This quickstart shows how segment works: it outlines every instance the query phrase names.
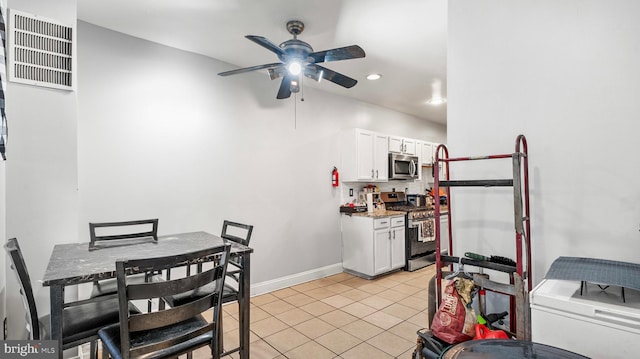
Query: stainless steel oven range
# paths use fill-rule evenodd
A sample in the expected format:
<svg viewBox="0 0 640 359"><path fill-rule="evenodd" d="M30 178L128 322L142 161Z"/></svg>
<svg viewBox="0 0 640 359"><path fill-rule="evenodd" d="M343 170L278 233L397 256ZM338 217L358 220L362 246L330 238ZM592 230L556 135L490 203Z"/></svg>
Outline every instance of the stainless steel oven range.
<svg viewBox="0 0 640 359"><path fill-rule="evenodd" d="M434 208L431 201L426 201L425 205L420 206L410 203L407 199L407 195L403 192L380 192L380 198L385 204L387 210L401 211L405 212L405 253L406 263L404 269L407 271L414 271L435 263L435 229Z"/></svg>

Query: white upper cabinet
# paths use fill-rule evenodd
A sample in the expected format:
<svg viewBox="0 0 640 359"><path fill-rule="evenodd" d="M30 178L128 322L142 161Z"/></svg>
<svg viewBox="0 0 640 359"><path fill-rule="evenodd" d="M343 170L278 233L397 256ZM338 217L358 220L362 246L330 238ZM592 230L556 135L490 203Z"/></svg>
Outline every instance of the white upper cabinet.
<svg viewBox="0 0 640 359"><path fill-rule="evenodd" d="M393 136L357 128L344 131L342 135L342 162L340 170L340 177L343 182L388 182L389 153L395 153L418 157L418 181L422 181L422 166L433 166L437 144L435 143L397 136Z"/></svg>
<svg viewBox="0 0 640 359"><path fill-rule="evenodd" d="M365 131L356 131L356 144L357 146L355 156L357 175L355 180L371 180L374 176L374 143L375 135L373 132Z"/></svg>
<svg viewBox="0 0 640 359"><path fill-rule="evenodd" d="M403 138L401 137L390 136L389 139L389 152L398 153L402 153L403 145Z"/></svg>
<svg viewBox="0 0 640 359"><path fill-rule="evenodd" d="M417 155L416 148L416 140L412 139L406 139L406 137L403 141L404 145L403 153L405 154L412 155Z"/></svg>
<svg viewBox="0 0 640 359"><path fill-rule="evenodd" d="M388 177L388 136L370 131L361 129L347 130L343 135L343 139L342 143L343 147L342 164L342 180L347 182L362 181L370 182L383 181L387 181Z"/></svg>
<svg viewBox="0 0 640 359"><path fill-rule="evenodd" d="M416 148L420 150L419 153L418 151L422 167L423 166L431 166L433 163L433 144L429 142L424 142L420 141L420 145Z"/></svg>
<svg viewBox="0 0 640 359"><path fill-rule="evenodd" d="M406 154L409 155L417 155L416 148L416 140L412 139L409 139L401 137L393 136L389 136L389 152Z"/></svg>
<svg viewBox="0 0 640 359"><path fill-rule="evenodd" d="M389 155L388 144L388 136L381 134L374 134L374 153L373 160L374 162L373 167L375 171L375 181L387 181L389 169L388 168Z"/></svg>

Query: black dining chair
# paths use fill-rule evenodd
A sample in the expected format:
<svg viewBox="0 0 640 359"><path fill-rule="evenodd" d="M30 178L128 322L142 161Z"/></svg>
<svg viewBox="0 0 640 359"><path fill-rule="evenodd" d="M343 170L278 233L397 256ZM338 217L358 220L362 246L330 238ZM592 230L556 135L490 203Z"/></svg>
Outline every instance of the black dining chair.
<svg viewBox="0 0 640 359"><path fill-rule="evenodd" d="M118 325L120 308L117 298L106 298L96 301L82 301L71 303L66 303L63 312L62 345L63 351L91 341L91 358L96 358L97 350L96 340L98 339L97 332L103 327L113 324ZM16 237L8 240L4 247L10 258L13 270L16 274L20 287L20 291L26 311L26 328L29 340L46 340L50 338L50 319L49 315L38 317L36 305L30 278L24 258ZM135 306L132 305L124 308L130 313L140 313Z"/></svg>
<svg viewBox="0 0 640 359"><path fill-rule="evenodd" d="M143 220L138 220L115 222L89 223L90 235L89 251L97 250L112 246L131 245L144 242L150 242L157 243L158 239L157 231L158 229L158 219L147 219ZM117 291L117 284L115 279L104 279L106 280L95 281L90 296L92 298L102 296L115 294ZM152 274L148 273L142 273L131 278L141 283L154 280ZM110 231L106 234L99 234L98 231ZM148 306L151 311L151 301Z"/></svg>
<svg viewBox="0 0 640 359"><path fill-rule="evenodd" d="M218 336L221 329L219 320L221 316L222 294L230 250L230 244L189 253L154 258L122 260L116 262L116 273L118 285L118 296L121 308L125 308L133 301L174 295L185 292L196 292L205 286L213 285L215 289L196 300L162 310L146 313L128 314L124 310L120 316L120 323L101 329L97 334L103 343L103 359L109 355L115 359L125 359L141 357L147 359L174 358L186 353L190 357L193 350L205 346L210 346L212 358L219 358ZM149 283L130 283L130 274L159 271L211 261L215 264L212 268L176 279ZM208 322L202 314L213 309L213 322Z"/></svg>
<svg viewBox="0 0 640 359"><path fill-rule="evenodd" d="M122 240L131 240L135 239L139 240L147 238L151 239L156 243L158 240L157 232L158 226L158 219L148 219L144 220L139 220L115 222L89 223L90 231L90 239L89 250L92 251L97 249L102 246L130 244L126 242L122 242ZM114 234L98 235L97 230L99 228L130 228L125 231L120 231L116 230ZM139 231L139 227L147 225L151 225L151 230Z"/></svg>
<svg viewBox="0 0 640 359"><path fill-rule="evenodd" d="M224 239L244 245L248 247L250 241L253 229L253 225L250 225L224 220L221 236ZM238 275L242 268L242 265L236 260L238 259L232 257L229 264L236 268L228 270L228 275L233 277L237 282L238 278Z"/></svg>
<svg viewBox="0 0 640 359"><path fill-rule="evenodd" d="M222 300L224 304L239 301L239 274L243 269L241 263L232 255L229 261L229 267L227 271L227 281L225 281ZM248 225L230 221L224 220L221 236L223 239L248 246L250 241L253 229L253 225ZM181 293L176 295L163 297L163 301L172 307L196 300L202 296L215 290L213 286L209 285L196 292L191 292ZM223 356L239 351L239 347L224 351L223 346L223 339L221 335L219 341ZM202 271L202 265L197 265L197 271ZM220 317L220 323L222 323L222 317Z"/></svg>

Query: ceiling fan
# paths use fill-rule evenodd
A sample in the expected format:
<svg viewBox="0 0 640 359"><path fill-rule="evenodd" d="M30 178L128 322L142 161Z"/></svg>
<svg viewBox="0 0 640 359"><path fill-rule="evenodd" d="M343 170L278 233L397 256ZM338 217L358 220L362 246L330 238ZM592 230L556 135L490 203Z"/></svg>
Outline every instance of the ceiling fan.
<svg viewBox="0 0 640 359"><path fill-rule="evenodd" d="M271 80L283 77L276 99L290 98L291 93L299 93L301 75L319 82L322 78L349 89L357 84L357 80L319 65L317 63L352 59L365 57L365 51L360 47L355 45L315 52L309 44L296 38L304 29L304 24L296 19L286 23L287 31L293 35L293 39L287 40L278 46L262 36L247 35L246 38L275 53L282 62L271 63L233 70L219 73L220 77L258 70L267 69Z"/></svg>

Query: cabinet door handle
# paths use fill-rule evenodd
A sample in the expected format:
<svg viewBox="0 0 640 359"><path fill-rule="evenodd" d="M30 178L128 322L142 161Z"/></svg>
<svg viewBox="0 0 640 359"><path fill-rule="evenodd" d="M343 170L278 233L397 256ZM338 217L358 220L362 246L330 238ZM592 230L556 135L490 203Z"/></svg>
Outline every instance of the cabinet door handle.
<svg viewBox="0 0 640 359"><path fill-rule="evenodd" d="M379 178L378 174L378 170L374 171L376 172L376 179Z"/></svg>
<svg viewBox="0 0 640 359"><path fill-rule="evenodd" d="M389 240L391 240L391 232L389 232Z"/></svg>
<svg viewBox="0 0 640 359"><path fill-rule="evenodd" d="M372 168L371 173L372 171L371 178L374 178L374 169L373 170Z"/></svg>

